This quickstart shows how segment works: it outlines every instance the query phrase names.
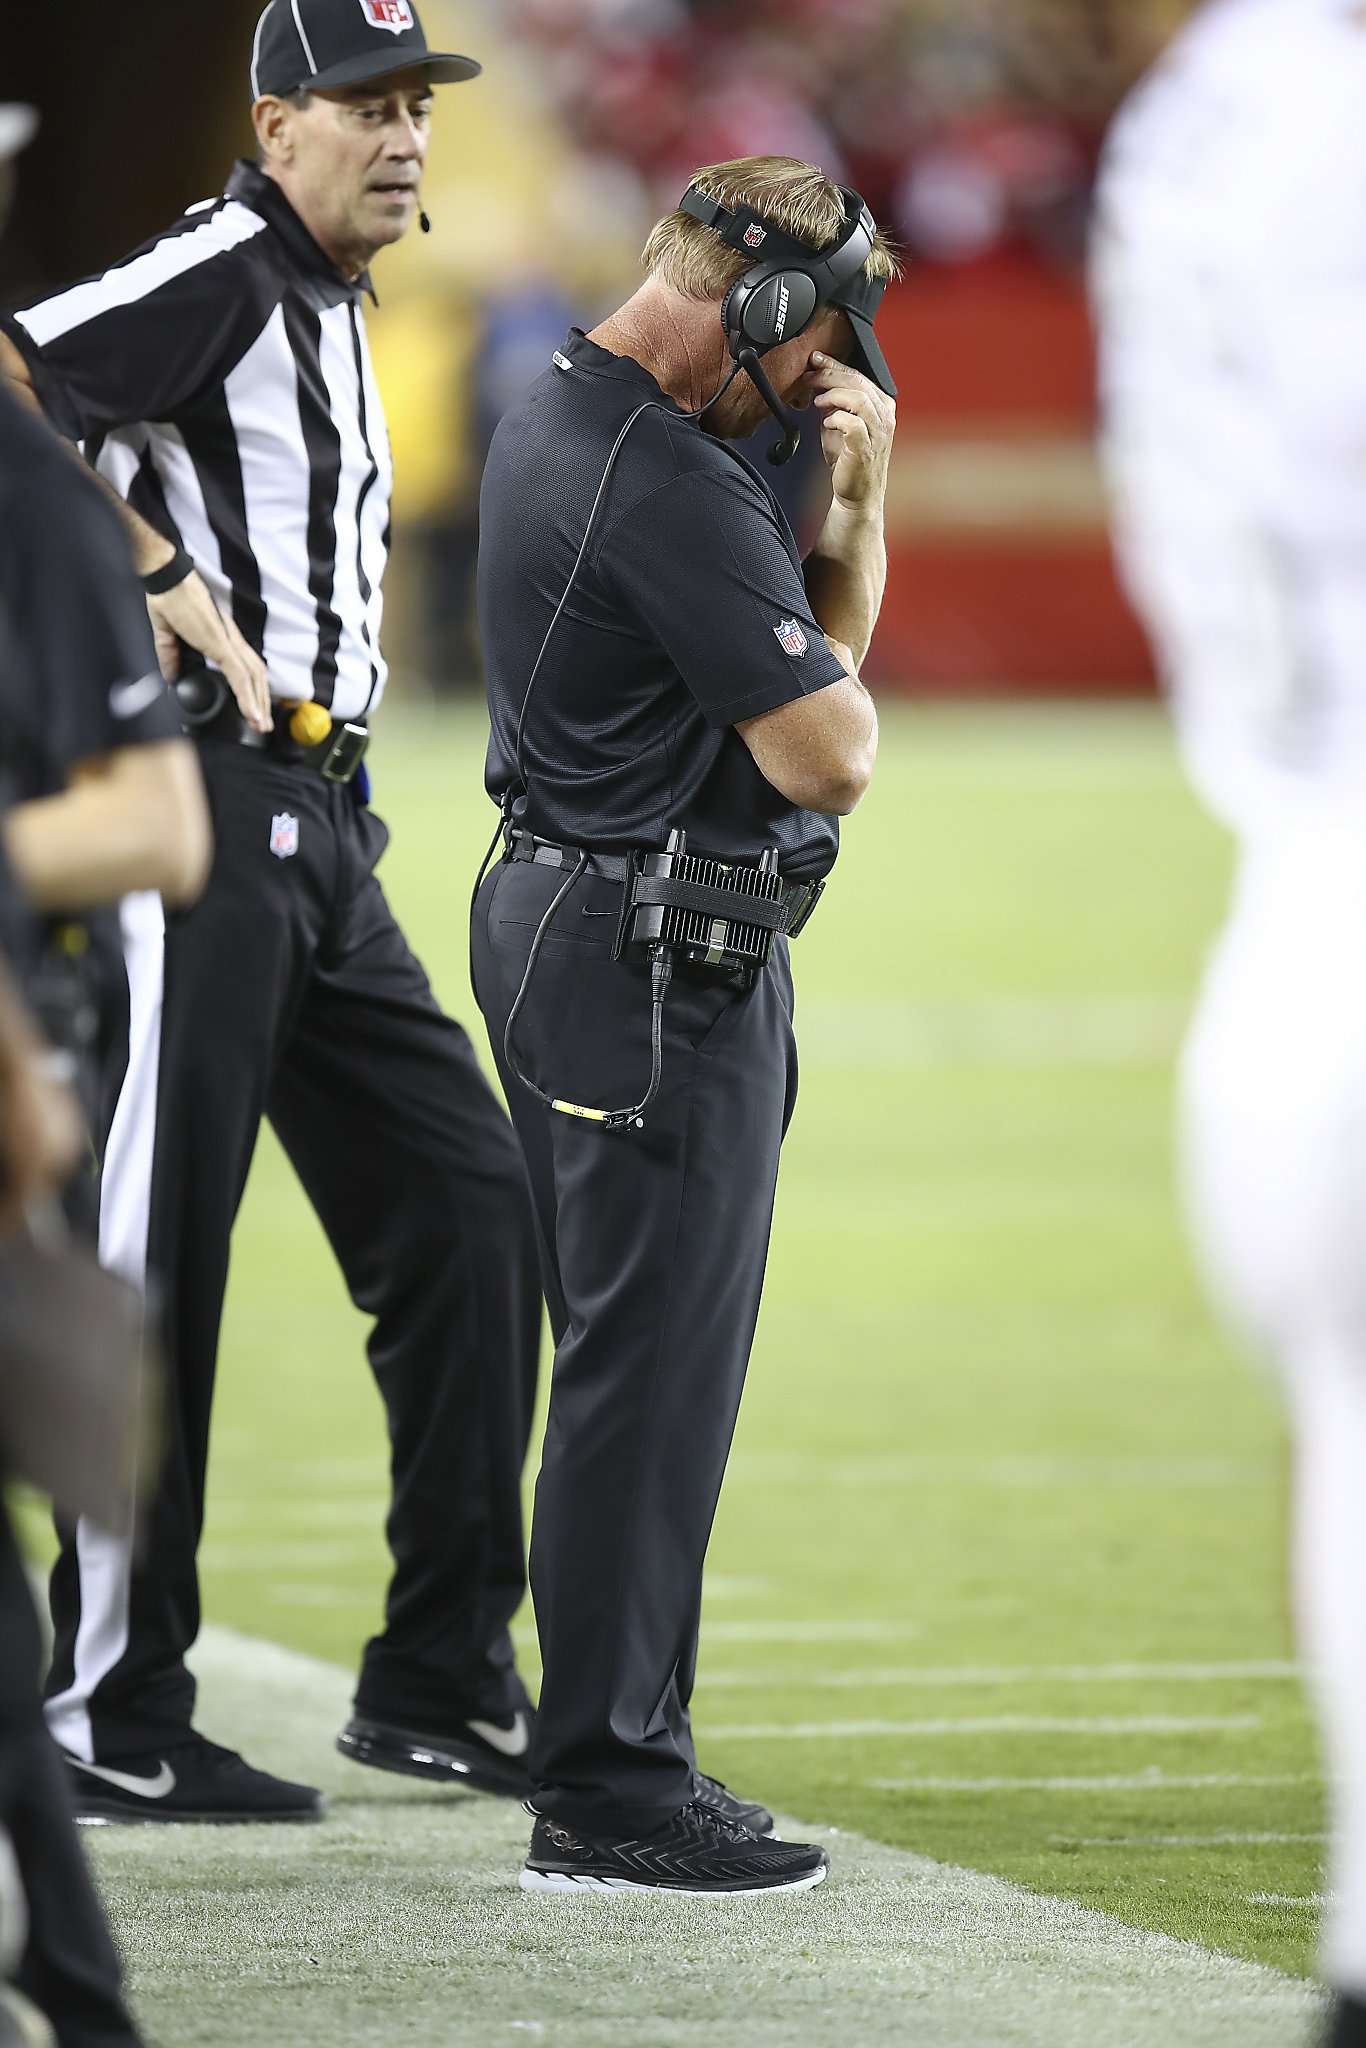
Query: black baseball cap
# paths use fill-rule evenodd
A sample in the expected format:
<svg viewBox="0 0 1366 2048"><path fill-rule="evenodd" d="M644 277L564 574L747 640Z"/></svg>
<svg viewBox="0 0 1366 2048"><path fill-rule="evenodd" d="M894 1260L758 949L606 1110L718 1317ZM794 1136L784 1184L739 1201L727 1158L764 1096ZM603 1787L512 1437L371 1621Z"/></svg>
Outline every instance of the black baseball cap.
<svg viewBox="0 0 1366 2048"><path fill-rule="evenodd" d="M479 76L482 66L468 56L430 51L413 0L271 0L257 23L250 76L253 101L267 94L286 96L297 91L366 83L409 68L422 66L433 83L461 82Z"/></svg>

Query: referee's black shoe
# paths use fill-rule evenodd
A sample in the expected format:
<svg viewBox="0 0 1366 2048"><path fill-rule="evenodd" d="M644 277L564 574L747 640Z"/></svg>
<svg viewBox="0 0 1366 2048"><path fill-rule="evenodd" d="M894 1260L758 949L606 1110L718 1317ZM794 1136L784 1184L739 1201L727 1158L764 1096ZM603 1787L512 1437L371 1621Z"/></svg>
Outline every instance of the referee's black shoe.
<svg viewBox="0 0 1366 2048"><path fill-rule="evenodd" d="M337 1749L351 1760L380 1769L525 1801L533 1789L526 1764L534 1722L534 1710L525 1708L494 1719L473 1718L452 1723L441 1729L414 1730L357 1714L337 1737Z"/></svg>
<svg viewBox="0 0 1366 2048"><path fill-rule="evenodd" d="M195 1734L189 1741L140 1757L121 1760L117 1767L87 1762L64 1752L76 1820L89 1823L157 1823L194 1822L215 1824L316 1821L326 1812L326 1799L318 1789L284 1780L250 1766L236 1753Z"/></svg>
<svg viewBox="0 0 1366 2048"><path fill-rule="evenodd" d="M520 1884L527 1891L663 1891L693 1895L752 1896L767 1892L806 1890L825 1880L829 1866L827 1853L817 1846L766 1840L725 1821L714 1808L693 1801L659 1829L641 1837L589 1836L543 1815L537 1816Z"/></svg>

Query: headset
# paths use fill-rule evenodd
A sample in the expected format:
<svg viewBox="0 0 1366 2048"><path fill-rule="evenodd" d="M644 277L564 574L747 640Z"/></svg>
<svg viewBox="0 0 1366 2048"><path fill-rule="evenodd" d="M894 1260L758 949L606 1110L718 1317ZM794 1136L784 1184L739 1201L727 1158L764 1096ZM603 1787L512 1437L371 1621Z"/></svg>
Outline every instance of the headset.
<svg viewBox="0 0 1366 2048"><path fill-rule="evenodd" d="M845 221L834 244L817 251L744 204L730 207L692 184L681 199L679 209L713 231L728 247L759 258L729 288L721 304L721 320L732 360L745 370L785 434L768 450L768 461L778 466L791 458L800 443L801 417L780 399L759 360L762 355L805 332L820 310L833 304L862 314L871 321L886 289L886 279L865 277L864 266L873 249L877 231L871 212L857 192L840 186Z"/></svg>

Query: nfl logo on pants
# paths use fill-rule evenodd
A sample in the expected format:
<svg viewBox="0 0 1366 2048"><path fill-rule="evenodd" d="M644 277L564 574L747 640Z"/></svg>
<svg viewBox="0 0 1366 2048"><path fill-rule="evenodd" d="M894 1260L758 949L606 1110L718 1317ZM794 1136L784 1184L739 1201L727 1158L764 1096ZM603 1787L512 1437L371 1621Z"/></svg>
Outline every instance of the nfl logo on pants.
<svg viewBox="0 0 1366 2048"><path fill-rule="evenodd" d="M288 813L274 814L272 821L269 844L271 853L281 860L291 857L297 853L299 844L299 823L296 817Z"/></svg>

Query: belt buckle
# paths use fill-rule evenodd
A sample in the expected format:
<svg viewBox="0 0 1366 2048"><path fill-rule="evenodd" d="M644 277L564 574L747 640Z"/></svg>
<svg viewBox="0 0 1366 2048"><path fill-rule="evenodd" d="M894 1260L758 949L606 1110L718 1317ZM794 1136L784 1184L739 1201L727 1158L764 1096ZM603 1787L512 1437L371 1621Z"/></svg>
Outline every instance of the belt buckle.
<svg viewBox="0 0 1366 2048"><path fill-rule="evenodd" d="M367 726L345 722L334 734L318 762L318 770L324 780L345 785L352 780L360 767L368 748L370 735Z"/></svg>
<svg viewBox="0 0 1366 2048"><path fill-rule="evenodd" d="M799 935L808 922L825 890L826 884L825 878L811 881L807 886L807 894L795 916L787 928L787 936L792 939Z"/></svg>

